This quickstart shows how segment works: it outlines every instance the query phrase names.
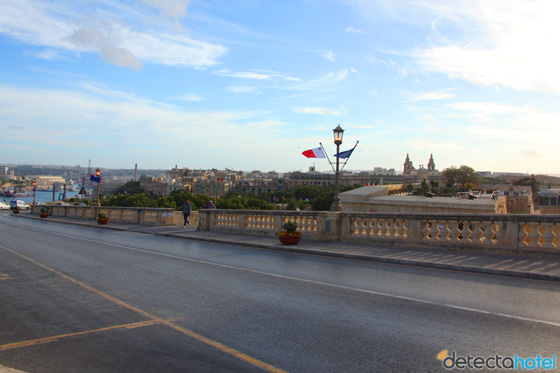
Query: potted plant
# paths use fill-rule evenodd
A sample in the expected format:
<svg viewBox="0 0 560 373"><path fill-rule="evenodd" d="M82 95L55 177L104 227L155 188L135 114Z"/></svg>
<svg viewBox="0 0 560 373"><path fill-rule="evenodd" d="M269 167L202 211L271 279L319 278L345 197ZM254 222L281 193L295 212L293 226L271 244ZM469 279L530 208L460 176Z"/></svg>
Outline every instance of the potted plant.
<svg viewBox="0 0 560 373"><path fill-rule="evenodd" d="M45 207L41 207L40 212L40 214L39 214L41 218L45 218L48 217L48 209Z"/></svg>
<svg viewBox="0 0 560 373"><path fill-rule="evenodd" d="M99 213L98 216L97 220L98 224L103 225L108 223L109 219L106 215L105 213Z"/></svg>
<svg viewBox="0 0 560 373"><path fill-rule="evenodd" d="M14 207L12 211L14 215L15 214L19 214L20 210L21 209L17 206L15 207Z"/></svg>
<svg viewBox="0 0 560 373"><path fill-rule="evenodd" d="M283 231L279 232L278 235L280 242L286 245L293 245L297 244L300 240L302 236L301 232L296 229L298 229L298 225L297 221L287 221L282 225Z"/></svg>

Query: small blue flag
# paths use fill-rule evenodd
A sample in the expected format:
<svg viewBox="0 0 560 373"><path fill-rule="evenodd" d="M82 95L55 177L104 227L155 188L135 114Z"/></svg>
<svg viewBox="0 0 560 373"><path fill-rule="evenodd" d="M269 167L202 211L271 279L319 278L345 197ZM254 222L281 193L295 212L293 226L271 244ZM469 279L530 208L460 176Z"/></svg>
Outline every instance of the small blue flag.
<svg viewBox="0 0 560 373"><path fill-rule="evenodd" d="M355 147L349 150L338 153L334 155L334 157L343 158L349 158L354 150L355 148Z"/></svg>
<svg viewBox="0 0 560 373"><path fill-rule="evenodd" d="M93 176L95 175L90 175L90 180L95 181L93 182L101 183L101 177Z"/></svg>

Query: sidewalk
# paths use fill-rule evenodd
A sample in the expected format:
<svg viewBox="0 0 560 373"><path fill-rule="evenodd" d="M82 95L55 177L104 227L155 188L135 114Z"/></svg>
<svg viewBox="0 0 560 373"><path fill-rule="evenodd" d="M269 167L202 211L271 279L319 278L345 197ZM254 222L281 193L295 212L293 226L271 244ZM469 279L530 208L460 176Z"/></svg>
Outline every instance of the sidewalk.
<svg viewBox="0 0 560 373"><path fill-rule="evenodd" d="M185 228L174 226L155 227L111 222L107 225L98 225L96 221L90 220L82 220L49 216L45 221L93 227L91 228L125 231L210 242L239 245L274 250L296 252L317 255L330 256L397 264L506 276L528 278L537 280L560 281L560 250L554 250L549 253L535 254L514 253L504 254L496 254L474 250L431 249L422 247L412 249L391 245L342 242L324 242L303 238L298 245L290 246L282 245L275 236L253 235L205 231L198 231L194 228ZM10 215L14 218L26 218L42 220L39 216L21 212L19 215Z"/></svg>

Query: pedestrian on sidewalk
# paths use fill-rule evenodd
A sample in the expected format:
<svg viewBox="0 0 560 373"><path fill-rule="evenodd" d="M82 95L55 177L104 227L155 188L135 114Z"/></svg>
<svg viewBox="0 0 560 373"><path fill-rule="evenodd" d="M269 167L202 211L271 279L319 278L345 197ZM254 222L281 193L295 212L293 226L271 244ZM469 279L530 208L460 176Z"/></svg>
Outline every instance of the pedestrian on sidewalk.
<svg viewBox="0 0 560 373"><path fill-rule="evenodd" d="M187 224L190 228L190 222L189 224L188 217L190 216L191 212L191 205L189 199L186 199L185 204L184 202L182 210L184 218L184 223L183 228L187 227L186 226Z"/></svg>
<svg viewBox="0 0 560 373"><path fill-rule="evenodd" d="M207 207L205 208L208 209L216 209L216 206L214 205L212 200L211 199L208 203Z"/></svg>

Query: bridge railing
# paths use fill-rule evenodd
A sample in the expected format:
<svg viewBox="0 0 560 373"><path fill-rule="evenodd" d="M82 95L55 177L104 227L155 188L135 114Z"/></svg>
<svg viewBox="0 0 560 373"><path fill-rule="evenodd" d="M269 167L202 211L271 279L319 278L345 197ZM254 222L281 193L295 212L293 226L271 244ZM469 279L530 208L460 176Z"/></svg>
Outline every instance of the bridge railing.
<svg viewBox="0 0 560 373"><path fill-rule="evenodd" d="M433 246L471 247L500 249L545 250L560 250L560 215L453 214L364 213L360 212L342 212L235 210L200 210L192 213L190 219L191 226L198 226L199 230L271 235L275 235L282 230L282 225L287 221L297 221L301 232L310 239L326 241L342 241L409 244L413 245L422 244ZM152 208L65 206L49 206L49 213L54 216L93 220L97 218L98 213L104 213L114 222L162 226L183 224L182 212L167 208ZM32 213L38 214L41 206L32 206Z"/></svg>
<svg viewBox="0 0 560 373"><path fill-rule="evenodd" d="M53 216L65 217L78 219L95 220L99 213L103 213L108 217L110 221L115 222L161 226L176 224L176 214L181 212L176 212L171 208L145 208L94 206L64 206L56 205L54 206L48 206L49 214ZM36 205L32 207L32 213L38 214L42 206Z"/></svg>
<svg viewBox="0 0 560 373"><path fill-rule="evenodd" d="M434 246L475 247L501 249L540 249L549 250L560 249L560 215L552 215L454 214L361 213L357 212L275 211L218 210L199 210L199 230L220 231L256 234L274 235L282 230L282 224L289 220L296 220L304 236L317 240L413 244L419 243Z"/></svg>

